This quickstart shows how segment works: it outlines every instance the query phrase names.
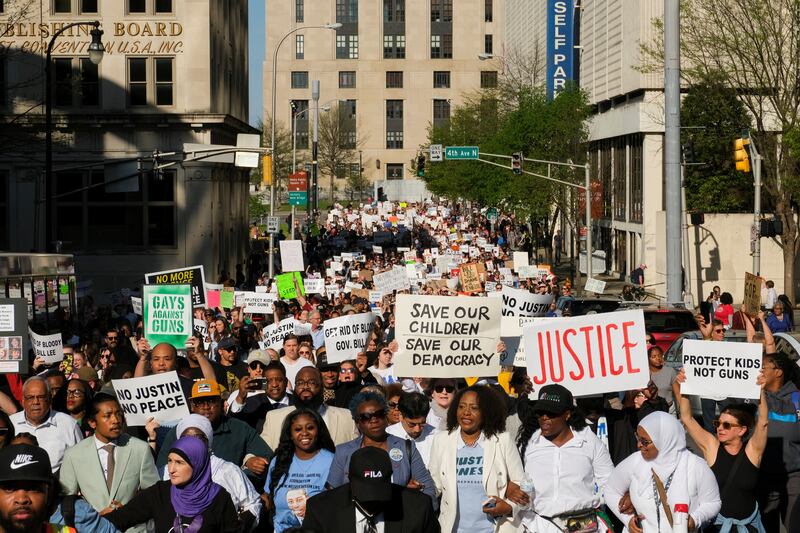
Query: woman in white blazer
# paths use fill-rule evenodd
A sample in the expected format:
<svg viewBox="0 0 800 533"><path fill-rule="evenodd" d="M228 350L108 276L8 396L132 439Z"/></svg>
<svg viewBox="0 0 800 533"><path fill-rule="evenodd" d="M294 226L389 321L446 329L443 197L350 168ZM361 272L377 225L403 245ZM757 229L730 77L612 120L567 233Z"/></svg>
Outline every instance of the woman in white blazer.
<svg viewBox="0 0 800 533"><path fill-rule="evenodd" d="M524 477L524 471L519 454L510 435L505 432L506 409L500 398L491 388L484 386L472 386L457 393L447 413L447 431L439 433L434 437L429 468L437 491L441 498L439 522L443 533L486 533L513 532L519 530L512 522L513 516L518 512L520 504L526 504L526 497L517 490L511 490L516 496L513 501L507 492L510 482L516 487Z"/></svg>

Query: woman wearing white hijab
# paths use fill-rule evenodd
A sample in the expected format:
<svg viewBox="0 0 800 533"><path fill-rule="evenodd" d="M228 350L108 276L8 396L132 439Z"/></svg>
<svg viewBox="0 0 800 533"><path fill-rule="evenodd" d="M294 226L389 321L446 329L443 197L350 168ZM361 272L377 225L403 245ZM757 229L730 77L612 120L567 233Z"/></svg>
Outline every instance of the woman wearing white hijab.
<svg viewBox="0 0 800 533"><path fill-rule="evenodd" d="M631 533L672 533L671 517L676 504L689 504L689 532L713 520L721 508L718 485L712 472L703 458L695 455L686 449L685 431L678 420L673 416L663 412L655 412L643 418L637 429L636 435L639 451L621 462L612 473L605 487L605 502ZM627 491L630 495L631 502L635 510L632 515L623 514L619 508L620 500ZM660 494L666 494L666 504L662 503Z"/></svg>

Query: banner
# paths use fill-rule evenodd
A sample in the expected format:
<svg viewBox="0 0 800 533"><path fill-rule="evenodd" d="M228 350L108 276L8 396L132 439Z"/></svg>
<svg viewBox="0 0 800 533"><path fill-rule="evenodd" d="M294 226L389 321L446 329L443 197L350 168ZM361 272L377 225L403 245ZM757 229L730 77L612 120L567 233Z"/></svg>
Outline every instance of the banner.
<svg viewBox="0 0 800 533"><path fill-rule="evenodd" d="M375 320L375 315L371 313L359 313L326 320L323 324L324 328L326 355L329 363L338 363L345 360L356 359L357 354L366 350L367 341Z"/></svg>
<svg viewBox="0 0 800 533"><path fill-rule="evenodd" d="M746 312L752 316L756 316L761 307L761 290L763 279L748 272L745 273L744 298L744 305Z"/></svg>
<svg viewBox="0 0 800 533"><path fill-rule="evenodd" d="M479 276L478 265L471 263L461 264L459 275L463 292L471 293L483 291L483 286Z"/></svg>
<svg viewBox="0 0 800 533"><path fill-rule="evenodd" d="M28 323L28 301L23 298L1 298L0 303L0 373L15 373L26 372L29 366L28 361L28 352L30 348L30 339Z"/></svg>
<svg viewBox="0 0 800 533"><path fill-rule="evenodd" d="M176 371L142 377L117 380L112 380L112 385L121 407L125 415L125 421L128 426L144 426L149 418L153 417L160 422L166 422L179 420L189 415L189 409Z"/></svg>
<svg viewBox="0 0 800 533"><path fill-rule="evenodd" d="M264 347L278 350L282 349L284 337L289 334L294 333L295 324L295 320L293 317L289 317L276 324L271 324L263 328L262 336Z"/></svg>
<svg viewBox="0 0 800 533"><path fill-rule="evenodd" d="M274 310L273 305L277 298L276 294L268 293L262 293L244 291L240 292L236 292L236 306L242 307L244 313L271 314Z"/></svg>
<svg viewBox="0 0 800 533"><path fill-rule="evenodd" d="M279 275L276 278L278 289L279 299L290 299L297 298L297 289L299 289L301 295L305 295L303 280L299 272L292 272Z"/></svg>
<svg viewBox="0 0 800 533"><path fill-rule="evenodd" d="M496 376L500 370L500 362L496 352L497 344L500 339L500 323L502 302L498 299L445 296L422 296L399 294L397 298L395 311L396 319L396 337L400 346L395 358L395 376L441 377Z"/></svg>
<svg viewBox="0 0 800 533"><path fill-rule="evenodd" d="M60 333L45 335L39 335L29 329L29 333L34 351L35 357L41 357L44 361L44 363L48 365L62 361L64 357L62 337Z"/></svg>
<svg viewBox="0 0 800 533"><path fill-rule="evenodd" d="M645 388L650 381L643 314L641 310L633 310L560 319L523 326L523 336L528 366L528 373L536 390L544 385L556 383L568 388L575 397Z"/></svg>
<svg viewBox="0 0 800 533"><path fill-rule="evenodd" d="M410 284L405 267L399 266L389 271L374 275L373 280L374 286L376 290L380 290L384 295L390 295L396 290L406 290L410 289Z"/></svg>
<svg viewBox="0 0 800 533"><path fill-rule="evenodd" d="M544 295L531 293L526 290L515 289L504 284L502 291L503 316L544 316L553 300L553 295L547 294Z"/></svg>
<svg viewBox="0 0 800 533"><path fill-rule="evenodd" d="M191 286L187 285L144 285L143 306L144 334L152 347L163 342L170 344L177 349L184 349L186 340L190 335L193 327Z"/></svg>
<svg viewBox="0 0 800 533"><path fill-rule="evenodd" d="M191 285L191 297L192 307L206 307L206 291L203 266L199 265L180 269L150 273L145 274L145 283L152 285Z"/></svg>
<svg viewBox="0 0 800 533"><path fill-rule="evenodd" d="M302 241L298 240L283 240L279 242L281 259L282 272L301 272L305 270L303 256Z"/></svg>
<svg viewBox="0 0 800 533"><path fill-rule="evenodd" d="M681 385L682 394L710 397L722 397L733 396L737 398L752 399L760 399L760 388L756 383L762 362L762 347L761 343L707 341L684 339L682 346L682 360L687 380Z"/></svg>
<svg viewBox="0 0 800 533"><path fill-rule="evenodd" d="M566 88L568 82L574 79L573 67L574 49L574 0L547 0L546 93L548 100L552 100L558 93Z"/></svg>

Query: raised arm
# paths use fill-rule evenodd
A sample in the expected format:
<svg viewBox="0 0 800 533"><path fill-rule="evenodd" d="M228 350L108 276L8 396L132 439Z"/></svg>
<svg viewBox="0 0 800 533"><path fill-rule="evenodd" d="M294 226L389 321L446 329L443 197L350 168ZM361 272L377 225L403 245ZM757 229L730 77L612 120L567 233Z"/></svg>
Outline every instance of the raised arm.
<svg viewBox="0 0 800 533"><path fill-rule="evenodd" d="M673 384L673 392L678 403L680 414L680 419L689 435L697 444L703 453L704 457L709 465L716 457L716 453L719 447L719 442L715 436L707 431L693 418L690 400L681 394L681 385L685 380L685 370L682 368Z"/></svg>
<svg viewBox="0 0 800 533"><path fill-rule="evenodd" d="M746 446L746 452L749 460L758 468L767 444L768 424L768 407L764 388L765 380L763 375L759 375L757 383L761 386L760 395L760 399L758 409L758 414L753 433Z"/></svg>
<svg viewBox="0 0 800 533"><path fill-rule="evenodd" d="M775 353L777 350L774 337L768 324L766 320L766 316L763 311L759 311L758 317L760 321L765 340L764 345L765 353Z"/></svg>

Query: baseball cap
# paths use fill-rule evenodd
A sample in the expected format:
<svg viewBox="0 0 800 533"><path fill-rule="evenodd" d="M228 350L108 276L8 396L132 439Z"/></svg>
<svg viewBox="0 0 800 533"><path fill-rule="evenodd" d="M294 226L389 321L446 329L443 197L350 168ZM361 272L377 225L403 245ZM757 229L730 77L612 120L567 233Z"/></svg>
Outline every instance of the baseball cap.
<svg viewBox="0 0 800 533"><path fill-rule="evenodd" d="M236 340L231 337L224 337L218 341L217 346L218 349L233 350L236 345Z"/></svg>
<svg viewBox="0 0 800 533"><path fill-rule="evenodd" d="M385 502L391 500L392 490L391 484L392 464L389 455L384 449L368 446L357 450L351 456L349 467L349 478L352 497L361 502Z"/></svg>
<svg viewBox="0 0 800 533"><path fill-rule="evenodd" d="M542 387L539 391L537 400L533 407L534 412L543 412L555 414L561 414L569 410L574 408L574 404L573 397L570 391L563 386L554 384Z"/></svg>
<svg viewBox="0 0 800 533"><path fill-rule="evenodd" d="M96 370L90 366L84 366L77 370L77 374L80 379L87 382L92 381L97 381L99 378Z"/></svg>
<svg viewBox="0 0 800 533"><path fill-rule="evenodd" d="M253 362L261 362L265 366L269 365L272 360L266 352L262 350L254 350L249 353L247 361L248 365Z"/></svg>
<svg viewBox="0 0 800 533"><path fill-rule="evenodd" d="M319 370L334 369L340 367L339 363L328 362L326 350L322 347L316 352L317 367Z"/></svg>
<svg viewBox="0 0 800 533"><path fill-rule="evenodd" d="M11 481L32 481L49 482L53 480L50 460L46 451L39 447L26 444L8 445L0 451L0 482Z"/></svg>
<svg viewBox="0 0 800 533"><path fill-rule="evenodd" d="M195 399L207 397L222 397L222 391L220 385L215 381L202 379L197 381L193 384L190 399Z"/></svg>

